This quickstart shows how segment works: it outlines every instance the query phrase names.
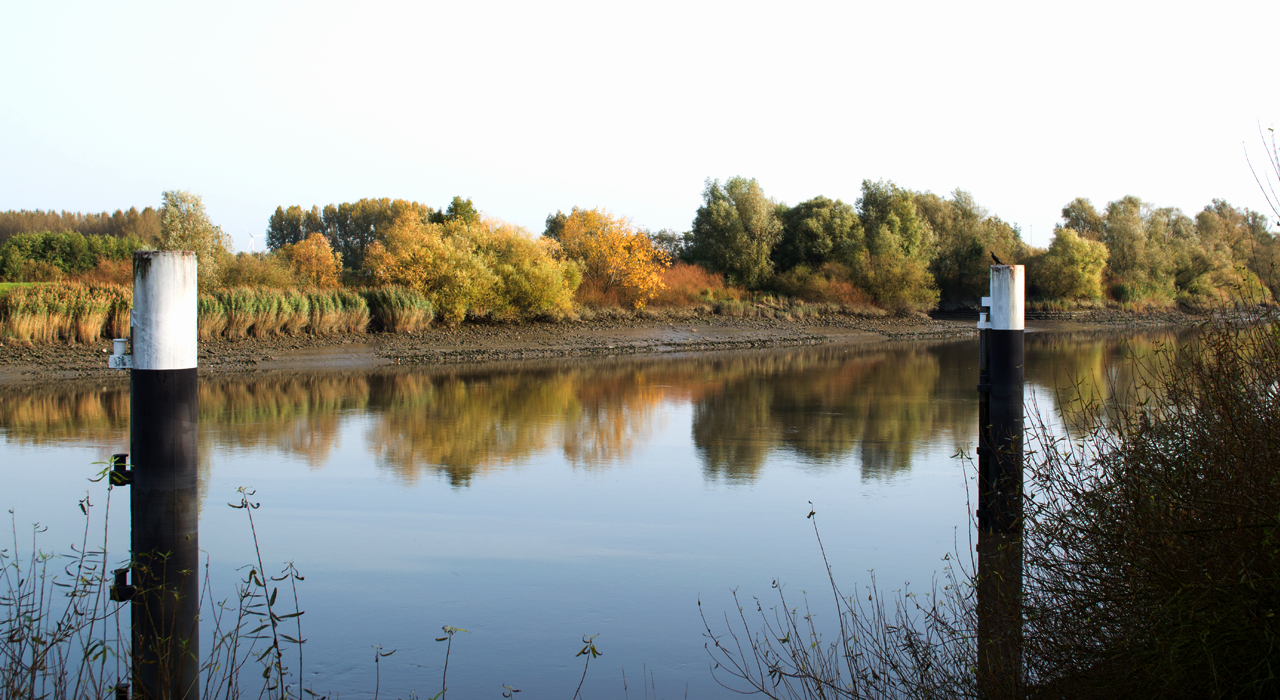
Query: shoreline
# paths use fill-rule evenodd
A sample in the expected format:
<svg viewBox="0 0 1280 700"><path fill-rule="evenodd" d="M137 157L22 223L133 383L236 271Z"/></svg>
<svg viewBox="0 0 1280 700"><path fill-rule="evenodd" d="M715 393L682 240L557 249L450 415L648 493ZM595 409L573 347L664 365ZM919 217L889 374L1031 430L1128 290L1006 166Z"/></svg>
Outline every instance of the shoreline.
<svg viewBox="0 0 1280 700"><path fill-rule="evenodd" d="M199 341L199 375L208 376L285 371L359 370L387 366L421 366L598 358L676 353L693 353L841 344L873 344L890 341L962 339L976 334L976 314L944 313L873 317L836 314L797 320L761 317L743 318L670 309L589 321L497 323L467 323L406 334L376 333L323 336L282 336L229 341L222 339ZM0 385L128 377L123 372L106 368L111 340L102 339L92 344L0 345ZM1068 313L1027 313L1027 332L1059 331L1136 330L1191 325L1204 316L1179 311L1137 312L1103 309Z"/></svg>

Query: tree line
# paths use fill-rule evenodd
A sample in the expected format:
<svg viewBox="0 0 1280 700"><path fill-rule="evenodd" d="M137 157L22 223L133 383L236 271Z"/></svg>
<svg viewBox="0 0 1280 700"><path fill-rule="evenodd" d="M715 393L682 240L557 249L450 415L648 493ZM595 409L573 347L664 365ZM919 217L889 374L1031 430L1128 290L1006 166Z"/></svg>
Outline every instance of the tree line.
<svg viewBox="0 0 1280 700"><path fill-rule="evenodd" d="M141 246L184 246L201 252L202 284L265 286L398 284L431 298L445 318L455 319L487 309L565 309L567 295L581 303L641 306L658 296L670 278L670 264L704 270L747 293L778 294L798 299L908 310L974 304L985 292L992 259L1026 265L1029 298L1053 302L1100 300L1137 304L1211 306L1241 300L1268 301L1280 292L1275 236L1265 215L1215 200L1194 215L1127 196L1098 208L1082 197L1065 204L1048 248L1028 246L1018 227L989 212L963 189L944 195L909 190L889 181L864 180L853 204L819 195L793 206L771 199L755 179L734 177L722 182L708 178L689 231L648 231L600 208L549 214L541 239L521 228L480 214L472 200L458 196L441 209L404 199L370 198L321 206L278 206L266 224L268 254L233 255L228 235L209 221L196 195L166 191L161 207L98 214L28 211L0 213L0 276L9 281L38 281L79 274L106 261L121 261Z"/></svg>
<svg viewBox="0 0 1280 700"><path fill-rule="evenodd" d="M806 290L842 284L886 307L930 309L940 301L971 305L987 292L987 269L994 259L1027 266L1028 294L1033 298L1067 301L1105 299L1133 303L1212 305L1239 300L1267 301L1280 291L1280 277L1275 269L1276 242L1265 215L1216 200L1191 217L1174 207L1158 207L1131 195L1111 202L1100 212L1087 199L1077 198L1066 205L1047 250L1028 246L1017 227L984 210L967 191L957 189L949 196L910 191L888 181L863 181L860 195L853 205L819 196L791 207L767 197L756 180L736 176L723 183L708 179L691 230L677 242L677 257L725 274L727 281L754 289L805 295Z"/></svg>
<svg viewBox="0 0 1280 700"><path fill-rule="evenodd" d="M62 211L24 210L0 212L0 244L20 233L75 231L87 236L110 236L120 238L134 236L148 242L156 241L160 233L160 214L155 208L147 207L140 211L134 206L126 211L118 209L114 212L88 213Z"/></svg>

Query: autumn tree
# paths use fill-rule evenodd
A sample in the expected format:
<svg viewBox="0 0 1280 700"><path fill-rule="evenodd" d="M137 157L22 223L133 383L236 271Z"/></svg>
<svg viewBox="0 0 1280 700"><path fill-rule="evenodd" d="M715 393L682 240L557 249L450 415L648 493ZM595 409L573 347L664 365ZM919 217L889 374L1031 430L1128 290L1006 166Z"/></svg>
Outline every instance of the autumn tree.
<svg viewBox="0 0 1280 700"><path fill-rule="evenodd" d="M583 283L604 294L616 293L622 302L640 308L662 288L661 273L671 260L664 251L654 247L651 239L647 233L636 228L624 217L612 215L603 209L582 210L576 208L565 219L559 238L562 254L577 263L582 273Z"/></svg>
<svg viewBox="0 0 1280 700"><path fill-rule="evenodd" d="M299 206L279 207L269 220L267 232L268 245L273 251L285 245L305 241L312 233L321 232L327 237L332 248L340 253L345 267L354 270L362 269L364 256L369 246L376 241L403 215L412 214L425 223L429 221L435 210L415 201L385 198L366 198L357 201L326 205L322 208L314 207L306 211Z"/></svg>
<svg viewBox="0 0 1280 700"><path fill-rule="evenodd" d="M187 250L195 252L197 257L199 285L203 290L220 283L220 267L231 254L231 238L218 226L212 224L205 211L201 197L183 190L173 190L162 193L163 203L160 212L160 238L158 248L162 250Z"/></svg>
<svg viewBox="0 0 1280 700"><path fill-rule="evenodd" d="M397 219L369 249L365 269L380 283L401 285L415 290L427 297L439 318L454 325L468 316L500 316L563 313L571 308L573 291L578 282L576 266L555 259L549 248L522 228L484 217L470 224L460 218L442 224L426 222L410 211Z"/></svg>
<svg viewBox="0 0 1280 700"><path fill-rule="evenodd" d="M283 247L280 251L287 259L294 274L301 283L321 287L338 287L342 270L342 258L340 253L332 249L327 239L322 233L312 232L306 240Z"/></svg>
<svg viewBox="0 0 1280 700"><path fill-rule="evenodd" d="M782 224L776 213L776 202L766 197L756 179L733 177L721 185L718 180L707 179L703 194L703 205L698 209L688 238L690 258L714 272L723 272L730 283L756 288L766 283L773 274L772 252L782 235Z"/></svg>

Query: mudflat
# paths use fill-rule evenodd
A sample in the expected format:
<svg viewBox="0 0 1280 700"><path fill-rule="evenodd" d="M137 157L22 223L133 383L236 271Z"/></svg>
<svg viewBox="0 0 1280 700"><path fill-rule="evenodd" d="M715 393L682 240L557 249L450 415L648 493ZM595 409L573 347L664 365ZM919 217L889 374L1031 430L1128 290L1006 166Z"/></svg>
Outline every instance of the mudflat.
<svg viewBox="0 0 1280 700"><path fill-rule="evenodd" d="M974 335L976 314L912 314L875 317L837 314L803 319L730 317L707 313L660 310L581 321L498 323L467 323L404 334L379 333L321 336L307 335L200 341L199 373L206 375L283 371L348 370L390 365L425 365L533 361L561 357L607 357L639 354L700 352L829 344L960 338ZM89 344L30 344L0 343L0 384L122 377L124 373L106 368L111 342L105 339ZM1138 312L1106 309L1058 314L1028 314L1027 330L1136 329L1194 323L1199 317L1178 311Z"/></svg>

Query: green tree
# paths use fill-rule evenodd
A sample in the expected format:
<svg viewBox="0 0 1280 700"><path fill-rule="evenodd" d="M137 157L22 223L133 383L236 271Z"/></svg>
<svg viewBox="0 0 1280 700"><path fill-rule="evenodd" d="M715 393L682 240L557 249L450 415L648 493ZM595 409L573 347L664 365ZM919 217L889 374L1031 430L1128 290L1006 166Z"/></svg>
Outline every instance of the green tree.
<svg viewBox="0 0 1280 700"><path fill-rule="evenodd" d="M1173 301L1175 291L1171 260L1164 235L1152 235L1150 207L1140 199L1131 195L1107 204L1101 241L1106 244L1108 252L1108 274L1112 294L1118 301L1137 301L1142 300Z"/></svg>
<svg viewBox="0 0 1280 700"><path fill-rule="evenodd" d="M927 268L935 246L932 233L917 209L912 193L890 182L863 180L862 193L857 203L859 217L863 224L867 250L848 262L849 266L860 280L860 284L878 304L901 311L932 309L940 298L934 280Z"/></svg>
<svg viewBox="0 0 1280 700"><path fill-rule="evenodd" d="M409 214L426 223L434 211L428 206L414 201L398 199L381 198L377 199L362 199L355 202L326 205L322 211L322 219L331 245L341 253L344 267L353 270L364 268L364 255L371 244L382 239L388 229L402 216Z"/></svg>
<svg viewBox="0 0 1280 700"><path fill-rule="evenodd" d="M278 207L269 220L267 231L267 244L270 250L277 250L287 245L297 244L307 240L314 233L327 233L321 210L315 205L309 210L303 210L298 204L286 208Z"/></svg>
<svg viewBox="0 0 1280 700"><path fill-rule="evenodd" d="M1067 300L1101 298L1103 293L1102 282L1108 259L1108 250L1101 242L1080 236L1073 228L1057 227L1049 250L1029 261L1028 282L1035 293L1048 298Z"/></svg>
<svg viewBox="0 0 1280 700"><path fill-rule="evenodd" d="M205 211L201 197L183 190L172 190L162 193L163 203L160 212L160 250L188 250L196 253L198 265L198 283L201 289L207 289L218 284L220 280L220 269L225 259L231 255L231 239L221 228L210 221Z"/></svg>
<svg viewBox="0 0 1280 700"><path fill-rule="evenodd" d="M560 241L569 216L558 210L555 214L549 214L546 219L544 231L542 235L553 240ZM574 207L573 212L577 212L577 207Z"/></svg>
<svg viewBox="0 0 1280 700"><path fill-rule="evenodd" d="M819 196L789 208L783 208L780 217L782 228L780 240L773 252L772 259L777 271L786 271L802 264L814 269L832 260L846 258L864 249L862 224L854 208L838 199L833 201L823 196Z"/></svg>
<svg viewBox="0 0 1280 700"><path fill-rule="evenodd" d="M864 179L860 196L857 202L858 215L864 227L867 251L873 256L897 253L909 259L927 263L933 252L933 235L917 210L912 192L901 188L889 181L874 182Z"/></svg>
<svg viewBox="0 0 1280 700"><path fill-rule="evenodd" d="M1105 225L1104 219L1096 210L1088 198L1076 198L1062 208L1063 227L1074 230L1080 235L1093 240L1101 240L1104 233Z"/></svg>
<svg viewBox="0 0 1280 700"><path fill-rule="evenodd" d="M459 221L468 225L480 222L480 215L469 198L465 199L456 195L445 210L436 214L432 221L436 223L444 223L452 221Z"/></svg>
<svg viewBox="0 0 1280 700"><path fill-rule="evenodd" d="M714 272L723 272L730 283L758 288L767 282L773 273L772 250L781 237L782 225L776 214L776 204L765 195L757 180L734 176L721 185L717 180L708 179L703 193L704 204L697 211L689 237L690 257Z"/></svg>
<svg viewBox="0 0 1280 700"><path fill-rule="evenodd" d="M670 229L662 229L656 232L647 232L652 244L652 247L666 254L668 260L673 262L681 260L687 255L687 235Z"/></svg>
<svg viewBox="0 0 1280 700"><path fill-rule="evenodd" d="M1006 263L1017 264L1026 256L1027 250L1018 230L980 207L970 193L957 188L948 200L931 193L915 195L917 209L933 234L937 246L929 267L937 283L943 299L962 302L973 302L986 294L989 286L989 270L993 253Z"/></svg>

